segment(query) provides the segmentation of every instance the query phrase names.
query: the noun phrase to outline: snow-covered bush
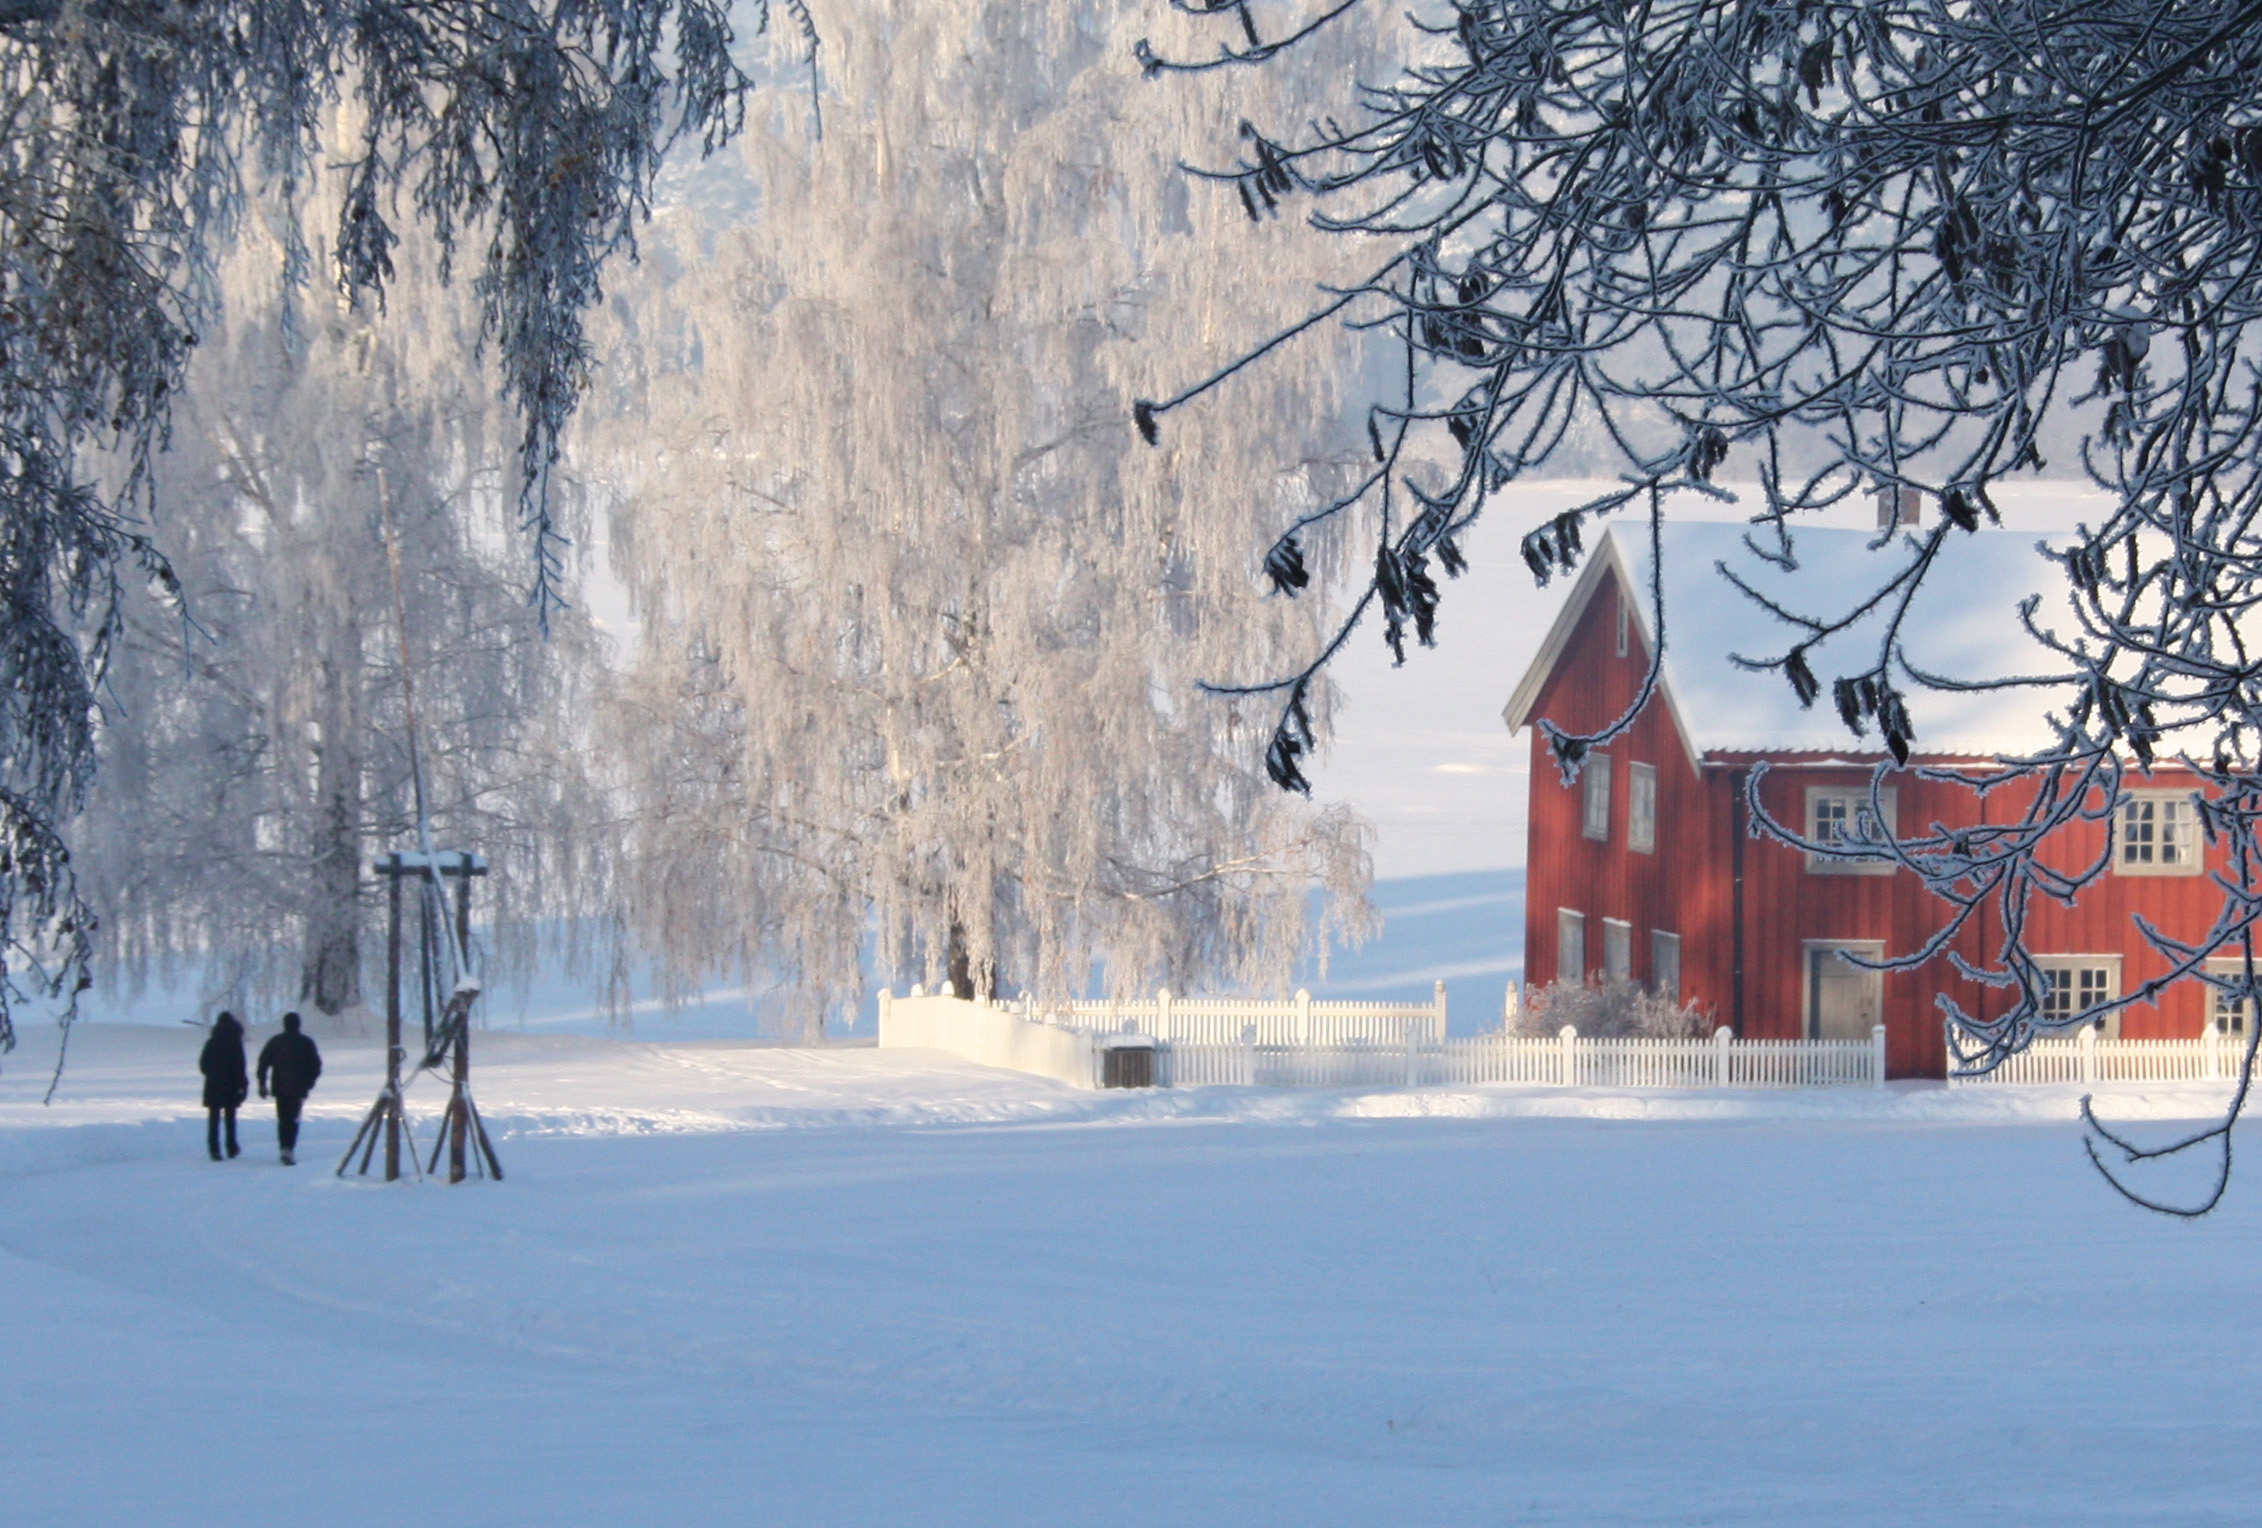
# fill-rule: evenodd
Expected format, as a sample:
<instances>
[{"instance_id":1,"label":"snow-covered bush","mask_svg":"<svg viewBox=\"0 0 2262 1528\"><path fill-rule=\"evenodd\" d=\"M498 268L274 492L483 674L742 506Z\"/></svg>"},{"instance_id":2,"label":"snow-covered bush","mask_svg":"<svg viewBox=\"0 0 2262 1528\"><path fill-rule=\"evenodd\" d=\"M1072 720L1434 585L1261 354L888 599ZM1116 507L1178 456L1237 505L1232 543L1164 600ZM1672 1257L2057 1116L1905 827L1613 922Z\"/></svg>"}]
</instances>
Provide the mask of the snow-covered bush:
<instances>
[{"instance_id":1,"label":"snow-covered bush","mask_svg":"<svg viewBox=\"0 0 2262 1528\"><path fill-rule=\"evenodd\" d=\"M1520 1010L1510 1024L1511 1034L1551 1038L1567 1025L1575 1027L1582 1038L1705 1038L1714 1032L1713 1016L1694 1003L1678 1004L1629 979L1582 982L1563 980L1530 989Z\"/></svg>"}]
</instances>

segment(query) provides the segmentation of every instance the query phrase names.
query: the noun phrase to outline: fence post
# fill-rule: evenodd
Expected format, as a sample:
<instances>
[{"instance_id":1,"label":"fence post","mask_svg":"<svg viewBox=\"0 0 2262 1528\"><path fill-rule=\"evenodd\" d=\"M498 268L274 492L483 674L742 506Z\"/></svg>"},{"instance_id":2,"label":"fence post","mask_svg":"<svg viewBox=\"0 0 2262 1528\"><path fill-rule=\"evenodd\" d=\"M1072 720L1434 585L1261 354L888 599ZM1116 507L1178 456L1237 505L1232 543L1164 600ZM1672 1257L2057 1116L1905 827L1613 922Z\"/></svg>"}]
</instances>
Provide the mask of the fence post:
<instances>
[{"instance_id":1,"label":"fence post","mask_svg":"<svg viewBox=\"0 0 2262 1528\"><path fill-rule=\"evenodd\" d=\"M1871 1029L1871 1051L1872 1085L1881 1089L1886 1084L1886 1025L1876 1024Z\"/></svg>"},{"instance_id":2,"label":"fence post","mask_svg":"<svg viewBox=\"0 0 2262 1528\"><path fill-rule=\"evenodd\" d=\"M1568 1087L1576 1084L1576 1069L1577 1031L1574 1025L1565 1025L1559 1033L1562 1050L1562 1085Z\"/></svg>"},{"instance_id":3,"label":"fence post","mask_svg":"<svg viewBox=\"0 0 2262 1528\"><path fill-rule=\"evenodd\" d=\"M2095 1048L2096 1028L2093 1023L2083 1025L2079 1033L2078 1044L2081 1083L2088 1084L2095 1080Z\"/></svg>"},{"instance_id":4,"label":"fence post","mask_svg":"<svg viewBox=\"0 0 2262 1528\"><path fill-rule=\"evenodd\" d=\"M1503 1033L1513 1032L1521 1009L1519 985L1512 979L1506 983L1503 1001L1503 1018L1502 1029Z\"/></svg>"},{"instance_id":5,"label":"fence post","mask_svg":"<svg viewBox=\"0 0 2262 1528\"><path fill-rule=\"evenodd\" d=\"M1166 986L1157 991L1157 1021L1156 1038L1161 1039L1177 1039L1171 1020L1171 993Z\"/></svg>"},{"instance_id":6,"label":"fence post","mask_svg":"<svg viewBox=\"0 0 2262 1528\"><path fill-rule=\"evenodd\" d=\"M1730 1048L1733 1036L1729 1026L1721 1026L1716 1029L1713 1041L1715 1051L1714 1062L1714 1072L1715 1086L1725 1090L1730 1084Z\"/></svg>"},{"instance_id":7,"label":"fence post","mask_svg":"<svg viewBox=\"0 0 2262 1528\"><path fill-rule=\"evenodd\" d=\"M1298 989L1295 995L1296 1029L1297 1043L1301 1046L1308 1046L1312 1043L1311 1024L1311 996L1308 989Z\"/></svg>"},{"instance_id":8,"label":"fence post","mask_svg":"<svg viewBox=\"0 0 2262 1528\"><path fill-rule=\"evenodd\" d=\"M2216 1026L2210 1016L2203 1029L2206 1076L2210 1081L2221 1077L2219 1046L2219 1036Z\"/></svg>"},{"instance_id":9,"label":"fence post","mask_svg":"<svg viewBox=\"0 0 2262 1528\"><path fill-rule=\"evenodd\" d=\"M1243 1060L1243 1085L1254 1086L1257 1081L1257 1027L1253 1024L1244 1024L1241 1034Z\"/></svg>"},{"instance_id":10,"label":"fence post","mask_svg":"<svg viewBox=\"0 0 2262 1528\"><path fill-rule=\"evenodd\" d=\"M1435 1021L1434 1039L1442 1043L1447 1033L1447 991L1445 982L1441 979L1434 982L1434 998L1433 1002Z\"/></svg>"},{"instance_id":11,"label":"fence post","mask_svg":"<svg viewBox=\"0 0 2262 1528\"><path fill-rule=\"evenodd\" d=\"M1418 1023L1414 1016L1409 1014L1403 1028L1404 1062L1404 1085L1410 1089L1419 1085L1418 1048Z\"/></svg>"}]
</instances>

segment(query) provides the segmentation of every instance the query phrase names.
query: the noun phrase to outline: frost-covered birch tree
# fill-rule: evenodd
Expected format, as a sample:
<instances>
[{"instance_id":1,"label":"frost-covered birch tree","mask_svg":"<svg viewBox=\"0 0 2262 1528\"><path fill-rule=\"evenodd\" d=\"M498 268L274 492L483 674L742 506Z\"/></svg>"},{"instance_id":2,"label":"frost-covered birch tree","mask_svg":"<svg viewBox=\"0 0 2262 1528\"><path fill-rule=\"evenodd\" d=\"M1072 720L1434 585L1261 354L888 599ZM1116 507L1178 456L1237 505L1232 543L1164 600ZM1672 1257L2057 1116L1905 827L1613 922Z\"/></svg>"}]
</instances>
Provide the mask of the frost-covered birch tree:
<instances>
[{"instance_id":1,"label":"frost-covered birch tree","mask_svg":"<svg viewBox=\"0 0 2262 1528\"><path fill-rule=\"evenodd\" d=\"M155 466L161 513L152 536L179 578L184 614L129 606L108 676L99 780L71 836L86 897L104 919L100 967L129 988L180 959L199 960L207 998L239 1005L268 997L337 1013L359 1002L376 900L362 867L414 831L401 655L411 663L428 808L435 834L486 853L502 872L482 886L483 922L511 953L523 953L533 916L569 914L604 884L586 863L564 873L603 808L585 768L587 693L604 672L585 619L566 609L544 621L527 596L502 413L492 370L478 363L476 312L429 270L404 268L388 314L321 290L278 296L269 263L252 253L228 264L229 315L206 337L175 418L174 444Z\"/></svg>"},{"instance_id":2,"label":"frost-covered birch tree","mask_svg":"<svg viewBox=\"0 0 2262 1528\"><path fill-rule=\"evenodd\" d=\"M0 412L0 944L0 1050L12 1042L11 1005L29 990L67 996L83 981L93 930L60 832L94 778L101 683L124 630L129 585L146 577L168 598L179 591L149 531L153 470L193 348L214 317L212 270L249 192L264 182L292 201L322 182L336 185L339 210L321 256L294 240L288 279L317 278L376 302L389 282L401 224L419 224L474 270L481 318L517 420L513 493L530 525L536 598L546 599L558 551L545 488L559 431L573 408L590 358L582 321L608 259L629 245L663 153L680 139L712 147L737 131L744 80L732 58L729 7L713 0L220 0L178 5L85 0L9 0L0 14ZM343 97L356 106L351 138L324 141L324 116Z\"/></svg>"},{"instance_id":3,"label":"frost-covered birch tree","mask_svg":"<svg viewBox=\"0 0 2262 1528\"><path fill-rule=\"evenodd\" d=\"M1281 982L1309 936L1308 889L1324 887L1336 937L1363 918L1364 830L1349 813L1280 799L1256 771L1265 729L1196 695L1193 678L1231 662L1282 661L1318 640L1326 601L1266 601L1242 560L1252 535L1335 494L1361 446L1342 420L1330 371L1353 361L1348 341L1269 374L1158 457L1136 446L1124 405L1163 370L1243 340L1301 296L1281 279L1301 231L1224 248L1200 233L1241 216L1231 191L1186 182L1170 158L1186 138L1225 128L1249 103L1229 87L1197 100L1144 90L1127 53L1137 8L1094 0L1056 8L895 0L826 44L821 137L803 96L785 89L757 105L789 123L746 148L760 215L729 225L684 216L646 267L673 280L630 308L649 375L641 395L589 439L589 461L625 438L636 447L615 548L648 625L615 734L635 805L629 920L675 971L765 970L833 1003L853 992L860 948L876 936L883 968L963 990L1081 991L1097 961L1115 985ZM1293 81L1245 80L1283 108Z\"/></svg>"},{"instance_id":4,"label":"frost-covered birch tree","mask_svg":"<svg viewBox=\"0 0 2262 1528\"><path fill-rule=\"evenodd\" d=\"M1557 460L1574 426L1600 424L1625 485L1527 535L1523 552L1541 580L1576 563L1593 518L1734 475L1758 483L1754 543L1789 563L1800 517L1874 483L1923 490L1946 514L1898 547L1873 586L1843 591L1835 610L1790 612L1768 671L1904 762L1916 747L1904 697L1940 680L1909 667L1899 645L1910 594L1994 509L1998 485L2055 466L2104 490L2112 507L2057 548L2071 615L2028 619L2062 672L2002 678L2018 704L2050 706L2057 745L1968 775L1966 784L2028 802L2016 822L1877 844L1944 899L1944 940L1983 907L2015 931L2028 904L2082 890L2044 851L2062 828L2112 813L2124 780L2172 757L2198 771L2206 829L2233 847L2216 926L2193 947L2145 929L2173 971L2252 1002L2254 927L2262 918L2262 672L2253 659L2262 589L2262 202L2262 10L2236 0L2020 0L1979 6L1936 0L1457 0L1416 8L1398 70L1339 90L1334 117L1272 120L1215 164L1257 217L1299 204L1370 253L1363 276L1319 309L1383 326L1398 342L1400 385L1373 413L1375 466L1341 512L1385 502L1365 601L1389 641L1431 640L1441 571L1455 571L1458 537L1516 482ZM1158 76L1273 68L1373 7L1226 2L1191 7L1209 34L1140 47ZM1952 1011L1964 1067L1982 1071L2050 1027L2036 963L2010 938L1971 974L2016 996L1993 1018ZM1296 787L1297 706L1318 670L1306 662L1252 692L1284 697L1274 774ZM1815 672L1819 644L1877 610L1885 635L1852 671ZM1207 381L1139 405L1140 427L1164 441ZM1550 735L1566 772L1609 736ZM1296 522L1272 546L1270 565L1292 568L1309 526ZM2207 977L2206 956L2243 951L2243 976ZM2220 1126L2172 1147L2223 1146L2245 1085ZM2151 994L2141 990L2061 1020L2075 1026Z\"/></svg>"}]
</instances>

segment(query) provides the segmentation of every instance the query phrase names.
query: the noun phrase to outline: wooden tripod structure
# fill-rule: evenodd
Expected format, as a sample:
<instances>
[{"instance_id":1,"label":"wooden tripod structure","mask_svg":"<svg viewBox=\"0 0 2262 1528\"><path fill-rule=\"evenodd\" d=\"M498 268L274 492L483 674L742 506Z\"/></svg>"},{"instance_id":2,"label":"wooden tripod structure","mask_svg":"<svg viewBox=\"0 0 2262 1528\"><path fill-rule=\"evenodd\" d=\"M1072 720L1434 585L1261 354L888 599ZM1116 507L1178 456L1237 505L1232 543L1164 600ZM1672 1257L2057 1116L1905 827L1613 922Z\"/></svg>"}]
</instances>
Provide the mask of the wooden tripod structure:
<instances>
[{"instance_id":1,"label":"wooden tripod structure","mask_svg":"<svg viewBox=\"0 0 2262 1528\"><path fill-rule=\"evenodd\" d=\"M366 1176L381 1141L384 1149L384 1179L390 1183L401 1177L401 1145L410 1132L402 1100L403 885L412 878L421 879L418 976L426 1049L418 1070L449 1061L452 1087L428 1168L418 1164L412 1136L408 1140L410 1166L436 1174L443 1150L449 1157L449 1183L463 1182L469 1168L500 1181L504 1175L469 1088L469 1012L480 990L469 977L462 953L469 949L469 896L471 879L489 873L484 858L461 850L390 855L373 866L388 881L387 1036L387 1080L337 1167L340 1177L359 1155L359 1172ZM456 980L441 1001L440 943L431 924L447 912L440 887L446 879L454 880L454 938L448 943Z\"/></svg>"}]
</instances>

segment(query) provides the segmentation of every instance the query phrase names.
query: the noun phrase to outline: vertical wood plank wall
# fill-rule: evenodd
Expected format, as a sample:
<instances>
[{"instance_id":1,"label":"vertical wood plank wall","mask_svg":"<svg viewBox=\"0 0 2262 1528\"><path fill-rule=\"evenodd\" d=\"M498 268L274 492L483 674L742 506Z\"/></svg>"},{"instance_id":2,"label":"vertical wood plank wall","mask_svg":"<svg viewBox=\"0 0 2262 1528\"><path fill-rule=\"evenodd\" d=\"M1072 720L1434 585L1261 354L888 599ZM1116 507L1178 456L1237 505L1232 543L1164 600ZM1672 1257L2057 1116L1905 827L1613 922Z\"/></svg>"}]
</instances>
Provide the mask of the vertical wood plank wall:
<instances>
[{"instance_id":1,"label":"vertical wood plank wall","mask_svg":"<svg viewBox=\"0 0 2262 1528\"><path fill-rule=\"evenodd\" d=\"M1873 762L1851 736L1843 753L1711 754L1695 769L1661 695L1607 751L1611 757L1611 838L1604 844L1581 835L1581 787L1565 785L1540 729L1532 727L1525 954L1527 982L1557 980L1557 909L1585 914L1589 972L1602 966L1601 919L1622 918L1633 925L1633 975L1650 981L1652 929L1681 935L1683 992L1725 1024L1733 1022L1735 781L1755 762L1769 762L1761 800L1778 821L1803 831L1808 786L1866 787ZM1802 854L1764 835L1744 844L1745 987L1741 1031L1748 1038L1798 1038L1804 1027L1803 952L1808 940L1883 940L1892 955L1916 949L1938 929L1950 910L1907 876L1822 875L1808 872ZM2140 914L2176 938L2201 939L2214 920L2220 897L2206 876L2121 876L2106 872L2070 908L2039 900L2030 911L2029 948L2036 954L2120 954L2123 992L2133 992L2168 969L2130 921ZM1597 730L1633 703L1647 660L1637 623L1630 623L1627 653L1617 654L1617 603L1627 592L1612 579L1590 601L1532 713L1573 732ZM1912 972L1886 973L1882 982L1892 1076L1941 1076L1946 1065L1937 996L1945 991L1971 1013L1998 1011L2011 998L1963 978L1944 957ZM1981 808L1973 793L1903 771L1892 776L1901 831L1978 824ZM2124 1038L2188 1038L2202 1031L2208 994L2187 980L2123 1012ZM1629 763L1654 766L1658 791L1656 853L1637 853L1627 846ZM2085 865L2104 850L2106 826L2101 821L2061 832L2053 858L2065 869ZM2000 919L1992 907L1960 936L1957 948L1974 962L2001 937ZM1993 821L2015 820L2026 804L2025 786L1995 791L1983 808ZM2135 784L2147 788L2188 788L2196 782L2181 771L2163 770ZM2208 848L2205 868L2218 869L2227 851Z\"/></svg>"}]
</instances>

